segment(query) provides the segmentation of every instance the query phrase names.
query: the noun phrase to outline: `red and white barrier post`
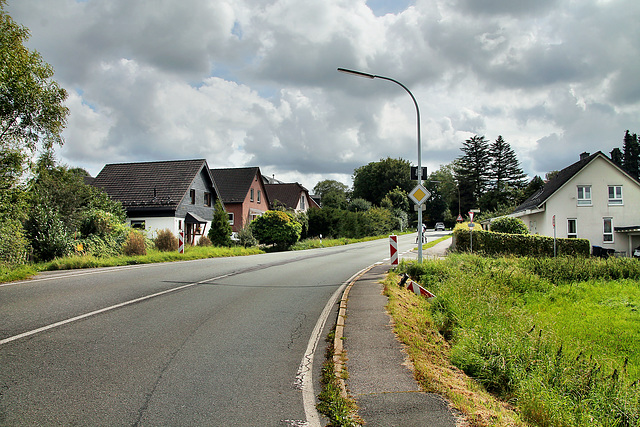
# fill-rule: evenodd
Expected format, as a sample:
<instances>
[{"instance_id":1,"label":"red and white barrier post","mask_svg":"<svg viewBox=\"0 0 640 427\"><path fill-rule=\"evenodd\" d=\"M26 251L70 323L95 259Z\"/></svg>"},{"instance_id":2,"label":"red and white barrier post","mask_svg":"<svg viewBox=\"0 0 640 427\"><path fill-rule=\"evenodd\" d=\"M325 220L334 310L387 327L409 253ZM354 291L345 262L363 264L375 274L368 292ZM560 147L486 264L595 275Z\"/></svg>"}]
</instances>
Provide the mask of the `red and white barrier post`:
<instances>
[{"instance_id":1,"label":"red and white barrier post","mask_svg":"<svg viewBox=\"0 0 640 427\"><path fill-rule=\"evenodd\" d=\"M395 235L391 235L389 236L390 242L390 262L392 266L397 266L398 264L398 257L397 240L397 236Z\"/></svg>"},{"instance_id":2,"label":"red and white barrier post","mask_svg":"<svg viewBox=\"0 0 640 427\"><path fill-rule=\"evenodd\" d=\"M184 253L184 231L181 230L179 233L179 253L182 254Z\"/></svg>"}]
</instances>

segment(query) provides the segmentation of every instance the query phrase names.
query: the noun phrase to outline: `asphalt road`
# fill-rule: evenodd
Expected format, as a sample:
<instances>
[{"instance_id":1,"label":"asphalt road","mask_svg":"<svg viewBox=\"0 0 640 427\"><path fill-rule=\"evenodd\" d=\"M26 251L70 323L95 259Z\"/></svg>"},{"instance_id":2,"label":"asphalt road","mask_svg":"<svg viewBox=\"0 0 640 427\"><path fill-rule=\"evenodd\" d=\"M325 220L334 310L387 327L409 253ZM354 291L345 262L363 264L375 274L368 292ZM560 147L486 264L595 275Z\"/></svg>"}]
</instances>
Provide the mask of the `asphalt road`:
<instances>
[{"instance_id":1,"label":"asphalt road","mask_svg":"<svg viewBox=\"0 0 640 427\"><path fill-rule=\"evenodd\" d=\"M46 273L29 281L0 285L0 425L111 425L310 426L319 425L313 398L319 391L318 376L325 348L324 337L335 320L335 299L346 280L361 269L389 257L389 244L387 239L353 245L305 251L116 268ZM399 238L399 252L414 248L415 234Z\"/></svg>"}]
</instances>

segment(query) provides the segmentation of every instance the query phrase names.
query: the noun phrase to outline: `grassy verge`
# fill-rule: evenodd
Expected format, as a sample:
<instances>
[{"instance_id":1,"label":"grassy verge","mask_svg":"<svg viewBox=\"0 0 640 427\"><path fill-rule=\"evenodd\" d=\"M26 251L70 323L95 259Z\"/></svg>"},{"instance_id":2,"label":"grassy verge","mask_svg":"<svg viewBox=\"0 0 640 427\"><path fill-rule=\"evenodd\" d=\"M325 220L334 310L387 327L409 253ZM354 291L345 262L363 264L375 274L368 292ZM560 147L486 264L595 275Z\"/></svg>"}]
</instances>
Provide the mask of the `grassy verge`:
<instances>
[{"instance_id":1,"label":"grassy verge","mask_svg":"<svg viewBox=\"0 0 640 427\"><path fill-rule=\"evenodd\" d=\"M444 260L402 264L398 270L408 272L437 296L430 304L394 287L392 276L388 285L390 311L396 320L398 334L408 346L416 368L416 374L425 388L447 395L461 411L468 416L472 425L516 425L524 422L541 426L640 426L640 354L640 323L638 316L640 302L640 263L625 259L558 258L554 259L504 258L486 258L470 255L453 255ZM474 379L478 387L451 393L452 389L468 380L458 378L463 373ZM486 391L499 400L487 407L485 401ZM509 404L517 412L508 412Z\"/></svg>"},{"instance_id":2,"label":"grassy verge","mask_svg":"<svg viewBox=\"0 0 640 427\"><path fill-rule=\"evenodd\" d=\"M177 252L164 252L156 250L149 250L147 255L134 256L95 257L90 255L78 256L78 255L60 258L48 262L17 266L13 268L0 266L0 283L26 279L41 271L48 271L118 266L192 260L219 257L242 256L263 253L261 249L255 247L251 248L235 247L210 247L186 246L184 255Z\"/></svg>"}]
</instances>

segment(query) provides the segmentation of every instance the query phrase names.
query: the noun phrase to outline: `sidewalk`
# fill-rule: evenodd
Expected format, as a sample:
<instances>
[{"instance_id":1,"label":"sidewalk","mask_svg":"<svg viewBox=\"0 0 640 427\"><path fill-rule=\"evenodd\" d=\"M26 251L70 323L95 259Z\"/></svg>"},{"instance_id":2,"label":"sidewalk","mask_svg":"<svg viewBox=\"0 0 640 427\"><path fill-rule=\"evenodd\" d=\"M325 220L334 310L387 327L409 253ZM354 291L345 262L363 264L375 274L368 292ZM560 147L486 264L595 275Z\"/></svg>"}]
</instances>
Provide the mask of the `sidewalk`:
<instances>
[{"instance_id":1,"label":"sidewalk","mask_svg":"<svg viewBox=\"0 0 640 427\"><path fill-rule=\"evenodd\" d=\"M456 427L456 420L446 401L438 395L422 392L410 369L406 365L406 354L394 335L390 317L384 309L388 299L382 294L383 286L380 282L389 269L389 265L382 264L375 266L354 282L348 291L348 302L343 333L345 338L344 343L347 359L346 366L349 375L345 385L359 407L358 413L368 426L409 426ZM429 256L437 256L442 254L451 241L447 241L429 250Z\"/></svg>"}]
</instances>

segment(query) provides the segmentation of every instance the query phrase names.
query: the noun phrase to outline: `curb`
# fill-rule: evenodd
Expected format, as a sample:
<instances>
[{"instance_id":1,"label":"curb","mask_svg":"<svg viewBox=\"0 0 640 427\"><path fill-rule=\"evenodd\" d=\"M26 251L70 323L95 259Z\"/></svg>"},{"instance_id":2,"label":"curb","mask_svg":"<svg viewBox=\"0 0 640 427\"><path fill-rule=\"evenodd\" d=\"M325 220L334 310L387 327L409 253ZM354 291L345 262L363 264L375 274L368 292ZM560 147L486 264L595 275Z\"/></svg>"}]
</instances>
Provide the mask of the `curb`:
<instances>
[{"instance_id":1,"label":"curb","mask_svg":"<svg viewBox=\"0 0 640 427\"><path fill-rule=\"evenodd\" d=\"M348 399L349 397L346 387L346 384L342 374L346 360L346 354L343 347L343 339L348 297L350 291L355 282L376 266L383 264L382 262L378 262L367 267L359 272L348 284L344 291L340 303L339 312L337 318L333 344L334 348L333 363L334 361L334 373L341 391L342 398Z\"/></svg>"}]
</instances>

